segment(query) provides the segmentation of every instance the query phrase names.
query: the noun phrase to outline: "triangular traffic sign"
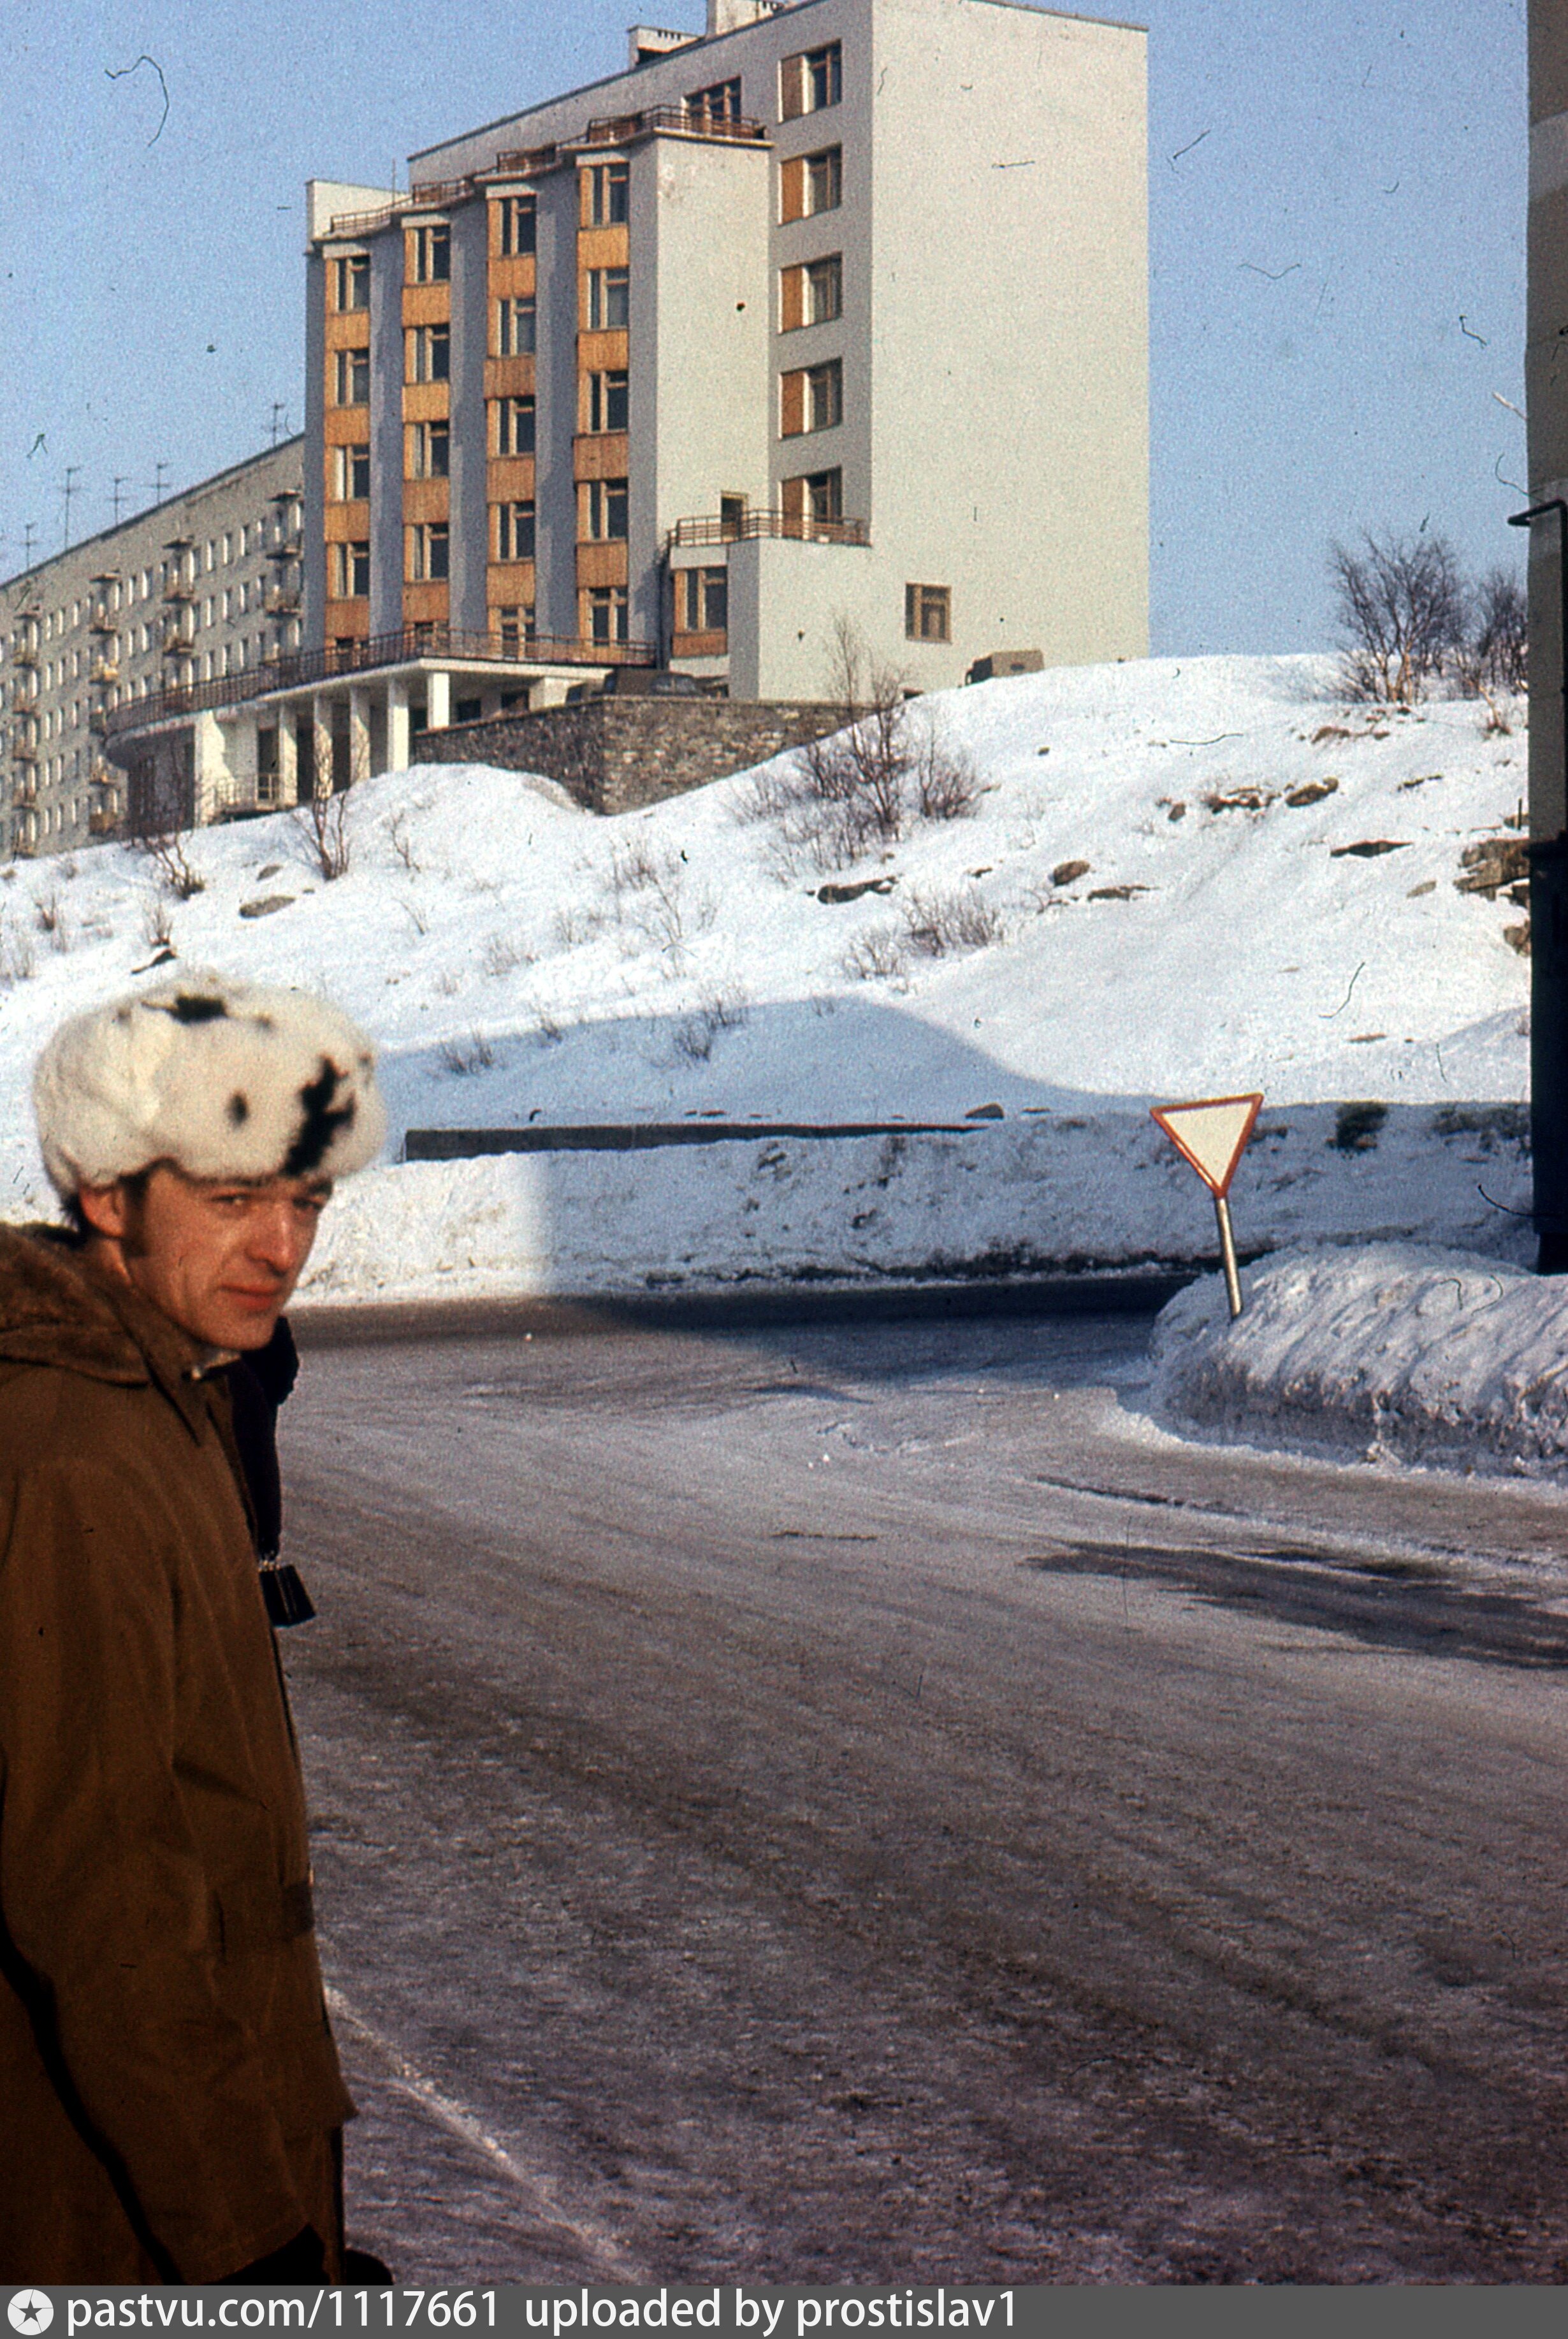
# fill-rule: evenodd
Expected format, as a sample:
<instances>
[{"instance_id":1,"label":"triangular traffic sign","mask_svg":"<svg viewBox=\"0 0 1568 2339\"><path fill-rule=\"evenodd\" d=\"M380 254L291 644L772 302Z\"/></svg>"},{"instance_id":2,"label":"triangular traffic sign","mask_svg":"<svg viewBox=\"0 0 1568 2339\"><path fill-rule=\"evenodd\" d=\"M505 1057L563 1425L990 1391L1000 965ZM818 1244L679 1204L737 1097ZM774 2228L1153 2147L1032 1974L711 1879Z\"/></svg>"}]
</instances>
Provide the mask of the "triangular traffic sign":
<instances>
[{"instance_id":1,"label":"triangular traffic sign","mask_svg":"<svg viewBox=\"0 0 1568 2339\"><path fill-rule=\"evenodd\" d=\"M1152 1117L1208 1187L1218 1197L1225 1197L1264 1101L1260 1092L1247 1095L1209 1099L1151 1109Z\"/></svg>"}]
</instances>

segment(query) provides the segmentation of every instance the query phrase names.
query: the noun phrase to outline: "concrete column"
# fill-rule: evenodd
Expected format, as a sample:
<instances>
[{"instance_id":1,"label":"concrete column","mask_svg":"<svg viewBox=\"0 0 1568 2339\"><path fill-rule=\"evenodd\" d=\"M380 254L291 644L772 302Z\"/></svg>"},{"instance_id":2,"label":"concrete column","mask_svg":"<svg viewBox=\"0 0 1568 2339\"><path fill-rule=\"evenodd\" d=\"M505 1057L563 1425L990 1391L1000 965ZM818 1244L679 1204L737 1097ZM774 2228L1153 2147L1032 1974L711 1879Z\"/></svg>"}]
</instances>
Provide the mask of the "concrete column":
<instances>
[{"instance_id":1,"label":"concrete column","mask_svg":"<svg viewBox=\"0 0 1568 2339\"><path fill-rule=\"evenodd\" d=\"M311 701L311 716L313 737L313 792L318 797L329 795L332 793L332 739L330 699L320 693L313 693Z\"/></svg>"},{"instance_id":2,"label":"concrete column","mask_svg":"<svg viewBox=\"0 0 1568 2339\"><path fill-rule=\"evenodd\" d=\"M444 670L436 670L429 673L428 679L427 727L432 731L449 728L450 722L450 675Z\"/></svg>"},{"instance_id":3,"label":"concrete column","mask_svg":"<svg viewBox=\"0 0 1568 2339\"><path fill-rule=\"evenodd\" d=\"M349 735L350 785L355 785L370 777L370 696L368 686L350 686L349 696L350 711Z\"/></svg>"},{"instance_id":4,"label":"concrete column","mask_svg":"<svg viewBox=\"0 0 1568 2339\"><path fill-rule=\"evenodd\" d=\"M192 743L192 824L204 825L211 822L223 799L229 775L222 731L214 714L205 710L194 716Z\"/></svg>"},{"instance_id":5,"label":"concrete column","mask_svg":"<svg viewBox=\"0 0 1568 2339\"><path fill-rule=\"evenodd\" d=\"M396 772L409 767L410 750L409 690L406 681L390 681L387 686L387 722L388 769Z\"/></svg>"},{"instance_id":6,"label":"concrete column","mask_svg":"<svg viewBox=\"0 0 1568 2339\"><path fill-rule=\"evenodd\" d=\"M291 703L282 703L276 709L278 745L278 802L281 806L293 806L298 801L298 758L296 727L297 711Z\"/></svg>"}]
</instances>

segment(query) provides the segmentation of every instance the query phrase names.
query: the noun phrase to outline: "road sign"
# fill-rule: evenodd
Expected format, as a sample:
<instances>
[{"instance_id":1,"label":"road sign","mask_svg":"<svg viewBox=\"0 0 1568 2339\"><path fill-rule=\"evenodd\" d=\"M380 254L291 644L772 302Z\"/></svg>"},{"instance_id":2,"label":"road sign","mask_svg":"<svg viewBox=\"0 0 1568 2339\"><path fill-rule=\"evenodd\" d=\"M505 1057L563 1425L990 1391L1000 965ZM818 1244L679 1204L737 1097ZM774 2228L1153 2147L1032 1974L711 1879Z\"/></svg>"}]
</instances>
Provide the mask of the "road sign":
<instances>
[{"instance_id":1,"label":"road sign","mask_svg":"<svg viewBox=\"0 0 1568 2339\"><path fill-rule=\"evenodd\" d=\"M1213 1194L1230 1316L1239 1317L1243 1304L1227 1193L1264 1100L1259 1092L1150 1109L1153 1118Z\"/></svg>"},{"instance_id":2,"label":"road sign","mask_svg":"<svg viewBox=\"0 0 1568 2339\"><path fill-rule=\"evenodd\" d=\"M1218 1199L1226 1196L1261 1108L1263 1096L1255 1092L1247 1095L1210 1099L1152 1109L1152 1117Z\"/></svg>"}]
</instances>

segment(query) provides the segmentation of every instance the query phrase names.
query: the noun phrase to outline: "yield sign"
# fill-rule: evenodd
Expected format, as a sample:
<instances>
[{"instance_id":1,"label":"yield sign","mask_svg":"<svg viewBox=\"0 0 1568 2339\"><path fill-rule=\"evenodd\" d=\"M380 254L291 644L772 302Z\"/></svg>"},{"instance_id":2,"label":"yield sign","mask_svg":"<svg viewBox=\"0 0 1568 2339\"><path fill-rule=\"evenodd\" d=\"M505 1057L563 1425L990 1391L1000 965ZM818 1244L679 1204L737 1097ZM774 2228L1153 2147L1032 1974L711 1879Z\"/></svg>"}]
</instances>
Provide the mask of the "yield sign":
<instances>
[{"instance_id":1,"label":"yield sign","mask_svg":"<svg viewBox=\"0 0 1568 2339\"><path fill-rule=\"evenodd\" d=\"M1240 1096L1211 1099L1151 1109L1153 1118L1217 1198L1225 1197L1251 1133L1264 1100L1260 1092Z\"/></svg>"}]
</instances>

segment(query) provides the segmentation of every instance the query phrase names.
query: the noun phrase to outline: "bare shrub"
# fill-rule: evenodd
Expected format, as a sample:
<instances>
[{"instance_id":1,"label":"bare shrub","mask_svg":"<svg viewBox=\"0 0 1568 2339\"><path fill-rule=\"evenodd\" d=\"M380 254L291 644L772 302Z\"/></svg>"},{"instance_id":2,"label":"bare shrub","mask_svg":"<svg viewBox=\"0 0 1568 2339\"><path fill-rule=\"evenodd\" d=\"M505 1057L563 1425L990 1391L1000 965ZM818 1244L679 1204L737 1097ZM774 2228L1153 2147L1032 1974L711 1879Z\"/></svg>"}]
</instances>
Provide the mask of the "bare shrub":
<instances>
[{"instance_id":1,"label":"bare shrub","mask_svg":"<svg viewBox=\"0 0 1568 2339\"><path fill-rule=\"evenodd\" d=\"M438 995L446 998L452 998L458 995L462 987L461 979L456 970L445 967L434 978L433 987Z\"/></svg>"},{"instance_id":2,"label":"bare shrub","mask_svg":"<svg viewBox=\"0 0 1568 2339\"><path fill-rule=\"evenodd\" d=\"M564 948L572 948L596 938L604 929L605 918L597 912L581 904L564 904L557 910L552 923L557 943Z\"/></svg>"},{"instance_id":3,"label":"bare shrub","mask_svg":"<svg viewBox=\"0 0 1568 2339\"><path fill-rule=\"evenodd\" d=\"M172 912L167 897L156 895L150 898L144 905L142 930L144 943L150 951L173 952L174 948L172 923Z\"/></svg>"},{"instance_id":4,"label":"bare shrub","mask_svg":"<svg viewBox=\"0 0 1568 2339\"><path fill-rule=\"evenodd\" d=\"M387 834L392 851L404 868L411 874L421 874L421 865L416 856L408 828L408 816L406 811L399 811L390 820Z\"/></svg>"},{"instance_id":5,"label":"bare shrub","mask_svg":"<svg viewBox=\"0 0 1568 2339\"><path fill-rule=\"evenodd\" d=\"M1360 551L1333 543L1328 559L1342 645L1341 686L1351 700L1413 706L1428 683L1442 675L1462 648L1467 635L1465 593L1458 560L1449 541L1440 535L1377 538L1365 532Z\"/></svg>"},{"instance_id":6,"label":"bare shrub","mask_svg":"<svg viewBox=\"0 0 1568 2339\"><path fill-rule=\"evenodd\" d=\"M34 908L39 930L46 935L54 936L64 923L64 912L57 890L52 888L48 893L35 898Z\"/></svg>"},{"instance_id":7,"label":"bare shrub","mask_svg":"<svg viewBox=\"0 0 1568 2339\"><path fill-rule=\"evenodd\" d=\"M552 1011L546 1007L537 1007L536 1011L536 1032L541 1045L558 1045L564 1035L564 1026Z\"/></svg>"},{"instance_id":8,"label":"bare shrub","mask_svg":"<svg viewBox=\"0 0 1568 2339\"><path fill-rule=\"evenodd\" d=\"M443 1042L439 1051L439 1061L445 1071L456 1076L466 1076L492 1068L495 1062L494 1050L486 1036L475 1029L465 1041L452 1039Z\"/></svg>"},{"instance_id":9,"label":"bare shrub","mask_svg":"<svg viewBox=\"0 0 1568 2339\"><path fill-rule=\"evenodd\" d=\"M727 989L715 989L704 992L694 1014L681 1020L674 1028L671 1040L676 1054L694 1063L709 1061L715 1041L720 1032L742 1028L747 1021L749 1002L745 992L737 986Z\"/></svg>"},{"instance_id":10,"label":"bare shrub","mask_svg":"<svg viewBox=\"0 0 1568 2339\"><path fill-rule=\"evenodd\" d=\"M984 947L1002 938L1003 925L999 914L973 887L941 893L912 893L905 910L905 933L910 947L922 955L934 957Z\"/></svg>"},{"instance_id":11,"label":"bare shrub","mask_svg":"<svg viewBox=\"0 0 1568 2339\"><path fill-rule=\"evenodd\" d=\"M979 773L971 758L966 755L945 749L933 731L922 745L915 762L916 798L920 817L931 822L944 822L972 815L982 791Z\"/></svg>"},{"instance_id":12,"label":"bare shrub","mask_svg":"<svg viewBox=\"0 0 1568 2339\"><path fill-rule=\"evenodd\" d=\"M677 1056L694 1063L707 1061L711 1056L715 1035L713 1030L701 1015L693 1015L676 1023L672 1031L672 1044Z\"/></svg>"},{"instance_id":13,"label":"bare shrub","mask_svg":"<svg viewBox=\"0 0 1568 2339\"><path fill-rule=\"evenodd\" d=\"M348 793L312 794L295 810L294 820L309 863L326 883L333 882L348 873L350 864L350 843L348 824Z\"/></svg>"},{"instance_id":14,"label":"bare shrub","mask_svg":"<svg viewBox=\"0 0 1568 2339\"><path fill-rule=\"evenodd\" d=\"M841 962L846 973L862 981L897 979L906 973L908 962L906 937L899 929L888 924L867 928L847 949Z\"/></svg>"},{"instance_id":15,"label":"bare shrub","mask_svg":"<svg viewBox=\"0 0 1568 2339\"><path fill-rule=\"evenodd\" d=\"M488 937L482 954L482 963L485 972L494 979L502 979L518 968L533 963L533 954L508 934L498 933Z\"/></svg>"},{"instance_id":16,"label":"bare shrub","mask_svg":"<svg viewBox=\"0 0 1568 2339\"><path fill-rule=\"evenodd\" d=\"M139 850L153 864L164 889L173 897L182 901L190 899L205 890L206 881L192 864L186 854L183 835L176 830L160 834L148 834L136 839Z\"/></svg>"},{"instance_id":17,"label":"bare shrub","mask_svg":"<svg viewBox=\"0 0 1568 2339\"><path fill-rule=\"evenodd\" d=\"M1511 728L1495 704L1499 695L1523 693L1527 686L1528 617L1526 594L1516 575L1504 567L1494 567L1475 585L1470 598L1470 628L1457 664L1461 687L1467 695L1484 697L1491 713L1487 728L1506 732Z\"/></svg>"}]
</instances>

